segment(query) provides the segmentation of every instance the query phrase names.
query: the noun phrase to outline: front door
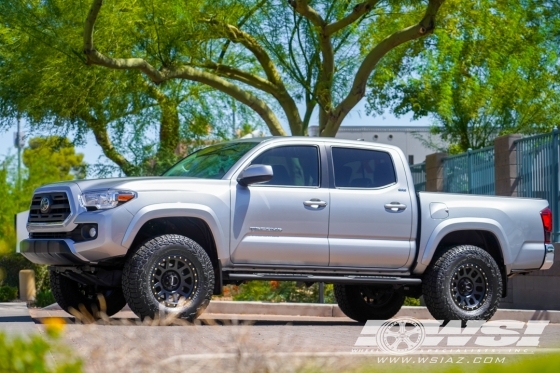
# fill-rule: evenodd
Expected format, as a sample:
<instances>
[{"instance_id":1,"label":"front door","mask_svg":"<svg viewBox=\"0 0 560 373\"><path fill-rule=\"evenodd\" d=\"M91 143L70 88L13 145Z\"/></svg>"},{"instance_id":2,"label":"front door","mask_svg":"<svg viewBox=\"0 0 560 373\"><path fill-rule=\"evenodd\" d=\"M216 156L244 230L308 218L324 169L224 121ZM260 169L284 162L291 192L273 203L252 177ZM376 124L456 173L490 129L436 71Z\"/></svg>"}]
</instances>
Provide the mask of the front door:
<instances>
[{"instance_id":1,"label":"front door","mask_svg":"<svg viewBox=\"0 0 560 373\"><path fill-rule=\"evenodd\" d=\"M320 186L320 164L319 147L314 145L300 145L296 146L280 146L265 150L254 158L251 164L259 164L272 165L273 177L269 182L242 187L232 180L232 226L230 251L232 260L235 264L294 265L328 266L329 257L328 238L329 200L329 190Z\"/></svg>"},{"instance_id":2,"label":"front door","mask_svg":"<svg viewBox=\"0 0 560 373\"><path fill-rule=\"evenodd\" d=\"M330 256L330 267L345 266L375 268L398 268L404 266L413 252L415 243L412 237L412 220L414 207L408 188L403 164L399 164L396 168L394 162L401 160L394 149L379 150L343 147L332 147L332 155L335 184L330 197L331 202L329 232Z\"/></svg>"}]
</instances>

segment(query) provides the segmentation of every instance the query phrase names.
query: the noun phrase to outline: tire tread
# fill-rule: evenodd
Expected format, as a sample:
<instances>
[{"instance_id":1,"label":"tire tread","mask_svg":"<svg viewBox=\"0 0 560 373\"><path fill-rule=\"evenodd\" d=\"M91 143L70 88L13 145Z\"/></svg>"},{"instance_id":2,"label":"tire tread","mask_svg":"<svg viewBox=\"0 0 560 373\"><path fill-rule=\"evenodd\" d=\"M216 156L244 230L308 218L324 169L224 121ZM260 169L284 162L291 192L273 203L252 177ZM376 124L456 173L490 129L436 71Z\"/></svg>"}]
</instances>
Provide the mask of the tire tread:
<instances>
[{"instance_id":1,"label":"tire tread","mask_svg":"<svg viewBox=\"0 0 560 373\"><path fill-rule=\"evenodd\" d=\"M424 276L422 289L425 302L428 309L432 316L437 320L488 320L494 315L499 305L500 297L502 293L502 279L499 267L491 255L480 247L469 245L460 245L450 249L437 258L434 258L433 264L429 267ZM448 290L446 287L447 283L444 278L456 261L460 257L472 258L484 261L488 266L490 270L488 276L497 280L497 284L496 288L492 290L491 304L481 314L469 315L466 311L462 313L457 312L456 307L445 295Z\"/></svg>"},{"instance_id":2,"label":"tire tread","mask_svg":"<svg viewBox=\"0 0 560 373\"><path fill-rule=\"evenodd\" d=\"M208 305L213 294L214 282L214 273L212 264L208 255L201 246L191 239L184 236L173 234L167 234L155 238L144 243L129 259L125 264L123 272L123 289L124 295L132 311L141 318L149 317L153 319L156 316L152 300L153 295L147 289L144 282L150 275L146 270L146 265L152 256L156 255L159 250L172 246L182 246L201 263L203 271L200 277L206 279L207 283L204 289L203 299L201 303L191 310L187 307L178 317L191 321L197 318L205 309Z\"/></svg>"}]
</instances>

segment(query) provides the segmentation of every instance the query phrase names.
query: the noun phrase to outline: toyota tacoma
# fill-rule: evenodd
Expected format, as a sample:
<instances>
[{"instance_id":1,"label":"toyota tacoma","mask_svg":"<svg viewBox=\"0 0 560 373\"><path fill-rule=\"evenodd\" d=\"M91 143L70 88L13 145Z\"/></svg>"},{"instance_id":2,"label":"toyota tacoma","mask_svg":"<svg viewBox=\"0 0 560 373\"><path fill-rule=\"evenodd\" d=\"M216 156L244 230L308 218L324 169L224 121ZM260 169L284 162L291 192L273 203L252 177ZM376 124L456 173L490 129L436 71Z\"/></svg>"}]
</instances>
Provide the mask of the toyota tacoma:
<instances>
[{"instance_id":1,"label":"toyota tacoma","mask_svg":"<svg viewBox=\"0 0 560 373\"><path fill-rule=\"evenodd\" d=\"M551 268L555 250L551 243L552 215L546 200L473 195L415 192L412 176L403 152L393 146L328 138L276 137L232 141L210 146L188 155L161 176L69 181L42 186L34 192L27 227L30 237L21 242L20 252L32 262L49 265L51 289L59 305L66 311L81 310L96 316L100 310L111 316L127 304L142 319L171 314L191 321L204 311L213 294L221 294L223 285L254 280L270 280L332 283L339 308L349 317L358 321L390 318L398 312L407 296L423 296L427 307L436 320L487 320L494 314L511 276Z\"/></svg>"}]
</instances>

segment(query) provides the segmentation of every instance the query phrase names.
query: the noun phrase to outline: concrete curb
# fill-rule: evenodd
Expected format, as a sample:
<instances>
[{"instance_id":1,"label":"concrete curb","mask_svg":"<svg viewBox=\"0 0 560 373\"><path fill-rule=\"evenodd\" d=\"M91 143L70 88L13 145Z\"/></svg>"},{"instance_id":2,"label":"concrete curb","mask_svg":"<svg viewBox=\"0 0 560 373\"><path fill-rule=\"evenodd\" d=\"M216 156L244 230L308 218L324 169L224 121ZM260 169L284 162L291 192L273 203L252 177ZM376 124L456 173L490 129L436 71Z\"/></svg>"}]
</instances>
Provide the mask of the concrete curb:
<instances>
[{"instance_id":1,"label":"concrete curb","mask_svg":"<svg viewBox=\"0 0 560 373\"><path fill-rule=\"evenodd\" d=\"M303 316L328 317L346 317L336 304L285 303L252 302L212 301L205 312L216 314L243 314L266 315ZM512 320L525 322L531 320L548 320L552 323L560 323L560 311L499 309L493 317L494 320ZM411 317L419 319L433 319L426 307L416 306L403 306L399 312L395 317Z\"/></svg>"},{"instance_id":2,"label":"concrete curb","mask_svg":"<svg viewBox=\"0 0 560 373\"><path fill-rule=\"evenodd\" d=\"M346 317L336 304L293 303L250 302L232 301L212 301L204 313L219 314L260 315L281 316L333 317ZM494 316L492 320L512 320L525 322L531 320L548 320L552 323L560 323L560 311L499 309ZM410 317L418 319L433 319L426 307L420 307L404 306L395 317ZM43 308L46 310L60 310L60 307L56 304ZM127 305L123 310L131 310Z\"/></svg>"}]
</instances>

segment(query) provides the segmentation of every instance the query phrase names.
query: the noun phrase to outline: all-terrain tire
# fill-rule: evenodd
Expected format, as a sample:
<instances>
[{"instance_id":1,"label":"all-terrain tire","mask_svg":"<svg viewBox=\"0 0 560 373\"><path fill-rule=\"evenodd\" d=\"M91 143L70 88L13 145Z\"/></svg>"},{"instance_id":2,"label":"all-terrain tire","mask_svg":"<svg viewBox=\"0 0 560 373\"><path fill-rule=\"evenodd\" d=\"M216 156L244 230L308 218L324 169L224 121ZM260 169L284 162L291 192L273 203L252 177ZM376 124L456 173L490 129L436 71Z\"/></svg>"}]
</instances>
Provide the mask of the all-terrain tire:
<instances>
[{"instance_id":1,"label":"all-terrain tire","mask_svg":"<svg viewBox=\"0 0 560 373\"><path fill-rule=\"evenodd\" d=\"M162 318L169 315L190 321L194 320L202 313L209 303L214 290L214 273L212 264L208 255L198 243L184 236L170 234L157 237L146 242L126 261L123 273L123 292L131 310L142 319L147 318Z\"/></svg>"},{"instance_id":2,"label":"all-terrain tire","mask_svg":"<svg viewBox=\"0 0 560 373\"><path fill-rule=\"evenodd\" d=\"M500 270L494 258L487 251L475 246L463 245L454 247L439 257L427 270L423 278L423 293L425 302L429 311L435 319L447 321L452 320L489 320L497 310L502 292L502 279Z\"/></svg>"},{"instance_id":3,"label":"all-terrain tire","mask_svg":"<svg viewBox=\"0 0 560 373\"><path fill-rule=\"evenodd\" d=\"M106 288L84 285L77 282L55 271L50 270L50 284L53 295L60 307L67 312L75 315L75 311L82 313L86 312L95 319L100 318L102 313L108 316L116 314L127 304L121 288Z\"/></svg>"},{"instance_id":4,"label":"all-terrain tire","mask_svg":"<svg viewBox=\"0 0 560 373\"><path fill-rule=\"evenodd\" d=\"M405 297L401 289L395 289L391 286L383 285L354 285L334 284L334 294L340 309L348 317L360 322L365 322L368 320L384 320L389 319L395 315L400 309L404 303Z\"/></svg>"}]
</instances>

